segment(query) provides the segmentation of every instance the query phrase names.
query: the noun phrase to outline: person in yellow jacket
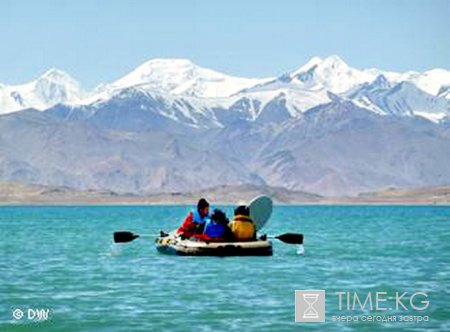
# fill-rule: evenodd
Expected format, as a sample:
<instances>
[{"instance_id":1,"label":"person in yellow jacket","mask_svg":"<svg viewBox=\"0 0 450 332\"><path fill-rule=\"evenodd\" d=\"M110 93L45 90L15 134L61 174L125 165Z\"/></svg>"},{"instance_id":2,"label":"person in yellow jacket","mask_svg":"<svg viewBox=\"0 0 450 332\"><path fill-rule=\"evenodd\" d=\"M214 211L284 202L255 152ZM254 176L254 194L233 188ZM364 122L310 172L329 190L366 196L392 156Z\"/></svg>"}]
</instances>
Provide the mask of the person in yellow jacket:
<instances>
[{"instance_id":1,"label":"person in yellow jacket","mask_svg":"<svg viewBox=\"0 0 450 332\"><path fill-rule=\"evenodd\" d=\"M251 241L256 240L256 227L254 223L249 216L250 214L249 208L246 206L240 206L235 209L234 213L234 217L233 221L229 224L229 228L230 228L234 236L234 241Z\"/></svg>"}]
</instances>

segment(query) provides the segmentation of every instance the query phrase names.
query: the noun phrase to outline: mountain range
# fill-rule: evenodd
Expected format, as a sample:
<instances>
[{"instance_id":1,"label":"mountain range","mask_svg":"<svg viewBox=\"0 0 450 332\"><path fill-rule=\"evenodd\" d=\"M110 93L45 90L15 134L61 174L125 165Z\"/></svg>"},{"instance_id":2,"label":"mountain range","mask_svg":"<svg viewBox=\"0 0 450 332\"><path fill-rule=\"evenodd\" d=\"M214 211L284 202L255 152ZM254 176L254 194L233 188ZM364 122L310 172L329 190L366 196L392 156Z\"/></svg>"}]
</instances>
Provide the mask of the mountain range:
<instances>
[{"instance_id":1,"label":"mountain range","mask_svg":"<svg viewBox=\"0 0 450 332\"><path fill-rule=\"evenodd\" d=\"M326 195L350 195L391 187L413 187L450 184L450 71L443 69L401 73L370 69L359 70L351 67L336 55L323 59L316 57L292 72L269 78L249 78L235 77L200 67L185 59L156 59L148 61L115 82L102 84L89 92L62 70L52 69L33 82L20 85L0 85L0 180L35 184L70 187L83 190L93 189L142 194L161 192L189 192L222 185L250 185L280 187Z\"/></svg>"}]
</instances>

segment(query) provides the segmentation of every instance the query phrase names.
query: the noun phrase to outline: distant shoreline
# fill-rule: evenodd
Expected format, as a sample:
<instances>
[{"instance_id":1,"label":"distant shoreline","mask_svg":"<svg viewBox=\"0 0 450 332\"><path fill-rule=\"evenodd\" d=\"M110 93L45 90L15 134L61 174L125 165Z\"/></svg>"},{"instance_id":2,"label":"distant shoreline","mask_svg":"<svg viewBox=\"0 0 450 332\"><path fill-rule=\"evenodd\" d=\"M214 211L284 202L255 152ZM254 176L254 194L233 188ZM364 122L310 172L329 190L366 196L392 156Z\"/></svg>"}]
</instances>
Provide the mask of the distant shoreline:
<instances>
[{"instance_id":1,"label":"distant shoreline","mask_svg":"<svg viewBox=\"0 0 450 332\"><path fill-rule=\"evenodd\" d=\"M244 203L259 195L266 195L271 197L276 205L285 206L314 205L321 206L344 205L411 205L444 206L450 205L450 186L445 186L407 189L395 188L389 188L382 191L360 194L356 196L336 197L326 197L311 193L300 191L294 191L283 188L275 187L246 185L226 186L221 186L188 193L173 192L142 195L115 192L104 190L90 190L82 191L64 187L54 187L31 184L9 183L0 183L0 206L42 206L46 205L57 206L77 206L81 205L94 206L110 206L114 205L133 206L149 205L154 206L193 206L200 197L205 197L215 205L235 205Z\"/></svg>"},{"instance_id":2,"label":"distant shoreline","mask_svg":"<svg viewBox=\"0 0 450 332\"><path fill-rule=\"evenodd\" d=\"M176 201L141 201L119 200L115 201L91 200L84 200L62 201L54 200L56 201L0 201L0 207L29 206L113 206L191 206L197 203L194 201L187 200L184 202ZM413 201L363 201L359 200L331 201L303 202L274 202L274 206L359 206L363 205L368 206L450 206L450 202ZM224 202L211 200L212 204L223 206L236 206L239 202Z\"/></svg>"}]
</instances>

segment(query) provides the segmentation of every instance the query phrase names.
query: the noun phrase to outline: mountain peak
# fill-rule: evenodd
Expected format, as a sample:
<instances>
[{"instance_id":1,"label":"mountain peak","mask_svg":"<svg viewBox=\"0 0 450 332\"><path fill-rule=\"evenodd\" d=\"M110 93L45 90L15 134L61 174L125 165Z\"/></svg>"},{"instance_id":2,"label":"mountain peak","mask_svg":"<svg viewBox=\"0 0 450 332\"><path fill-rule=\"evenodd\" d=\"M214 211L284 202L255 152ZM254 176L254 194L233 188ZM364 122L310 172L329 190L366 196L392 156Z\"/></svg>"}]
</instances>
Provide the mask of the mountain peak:
<instances>
[{"instance_id":1,"label":"mountain peak","mask_svg":"<svg viewBox=\"0 0 450 332\"><path fill-rule=\"evenodd\" d=\"M323 59L319 57L315 56L314 56L305 64L303 65L292 73L292 76L294 76L302 72L306 72L310 70L323 62Z\"/></svg>"},{"instance_id":2,"label":"mountain peak","mask_svg":"<svg viewBox=\"0 0 450 332\"><path fill-rule=\"evenodd\" d=\"M324 89L337 93L345 92L354 86L368 81L367 75L360 71L349 67L338 55L332 55L322 59L318 57L314 57L306 64L295 71L290 76L293 83L297 83L302 88L316 91Z\"/></svg>"},{"instance_id":3,"label":"mountain peak","mask_svg":"<svg viewBox=\"0 0 450 332\"><path fill-rule=\"evenodd\" d=\"M226 97L262 82L264 79L251 79L231 76L220 72L198 66L189 60L176 58L172 59L159 58L150 60L141 65L130 73L111 84L112 90L120 89L132 86L140 86L150 91L162 92L175 95L182 95L194 97Z\"/></svg>"},{"instance_id":4,"label":"mountain peak","mask_svg":"<svg viewBox=\"0 0 450 332\"><path fill-rule=\"evenodd\" d=\"M331 55L323 60L321 64L322 66L326 67L330 67L335 70L343 69L347 70L349 67L339 56L335 55Z\"/></svg>"},{"instance_id":5,"label":"mountain peak","mask_svg":"<svg viewBox=\"0 0 450 332\"><path fill-rule=\"evenodd\" d=\"M158 58L149 60L139 66L130 73L118 80L114 85L125 86L129 86L143 84L156 81L161 81L161 82L173 79L174 77L187 76L192 76L194 72L198 67L189 60L183 59Z\"/></svg>"},{"instance_id":6,"label":"mountain peak","mask_svg":"<svg viewBox=\"0 0 450 332\"><path fill-rule=\"evenodd\" d=\"M346 70L350 67L338 56L334 54L323 59L319 57L315 56L310 59L307 63L303 65L292 73L292 76L296 76L297 74L313 70L316 68L330 68L334 70L338 70L342 69Z\"/></svg>"},{"instance_id":7,"label":"mountain peak","mask_svg":"<svg viewBox=\"0 0 450 332\"><path fill-rule=\"evenodd\" d=\"M198 66L188 59L178 58L154 58L156 59L151 59L143 63L143 64L136 68L136 70L147 71L145 70L157 71L161 71L187 69L198 67Z\"/></svg>"},{"instance_id":8,"label":"mountain peak","mask_svg":"<svg viewBox=\"0 0 450 332\"><path fill-rule=\"evenodd\" d=\"M75 81L70 75L63 71L59 69L55 68L51 68L41 75L38 80L41 79L47 79L53 81L61 82L62 81Z\"/></svg>"},{"instance_id":9,"label":"mountain peak","mask_svg":"<svg viewBox=\"0 0 450 332\"><path fill-rule=\"evenodd\" d=\"M160 65L164 66L171 65L194 65L194 64L191 60L184 58L154 58L145 62L143 65Z\"/></svg>"},{"instance_id":10,"label":"mountain peak","mask_svg":"<svg viewBox=\"0 0 450 332\"><path fill-rule=\"evenodd\" d=\"M154 90L172 93L174 89L189 82L192 82L205 71L209 74L210 71L202 68L196 65L191 61L187 59L173 58L156 58L145 62L129 73L113 83L112 84L113 89L121 89L133 86L146 86Z\"/></svg>"},{"instance_id":11,"label":"mountain peak","mask_svg":"<svg viewBox=\"0 0 450 332\"><path fill-rule=\"evenodd\" d=\"M391 86L391 85L387 78L382 74L381 74L377 76L374 81L369 85L374 86L381 88L390 88Z\"/></svg>"}]
</instances>

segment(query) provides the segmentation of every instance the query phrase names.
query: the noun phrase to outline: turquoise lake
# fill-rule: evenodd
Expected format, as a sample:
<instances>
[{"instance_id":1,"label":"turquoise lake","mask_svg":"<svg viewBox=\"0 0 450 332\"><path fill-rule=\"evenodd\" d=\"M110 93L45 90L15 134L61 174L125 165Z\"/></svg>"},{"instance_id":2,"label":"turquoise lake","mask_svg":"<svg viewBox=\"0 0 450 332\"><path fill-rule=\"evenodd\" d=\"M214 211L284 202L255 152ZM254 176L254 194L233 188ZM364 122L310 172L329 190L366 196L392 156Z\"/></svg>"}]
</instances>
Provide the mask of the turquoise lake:
<instances>
[{"instance_id":1,"label":"turquoise lake","mask_svg":"<svg viewBox=\"0 0 450 332\"><path fill-rule=\"evenodd\" d=\"M173 229L179 225L190 207L184 206L104 206L30 207L0 207L0 331L298 331L302 330L329 331L352 331L401 330L405 331L450 330L450 207L440 206L276 206L271 219L263 230L267 234L276 235L288 232L304 233L305 237L305 255L297 255L297 247L274 241L274 255L270 257L184 257L161 255L155 249L152 234ZM425 310L417 311L408 306L409 310L363 311L339 310L336 292L358 292L362 297L369 292L386 292L389 296L398 292L426 292L429 305ZM326 290L326 323L294 323L294 291L310 289ZM427 322L333 322L333 316L359 315L428 316ZM122 245L112 244L112 233L118 230L129 230L150 236ZM49 320L27 319L28 309L49 309ZM14 319L13 312L19 308L26 314L20 319ZM224 207L229 215L232 207Z\"/></svg>"}]
</instances>

